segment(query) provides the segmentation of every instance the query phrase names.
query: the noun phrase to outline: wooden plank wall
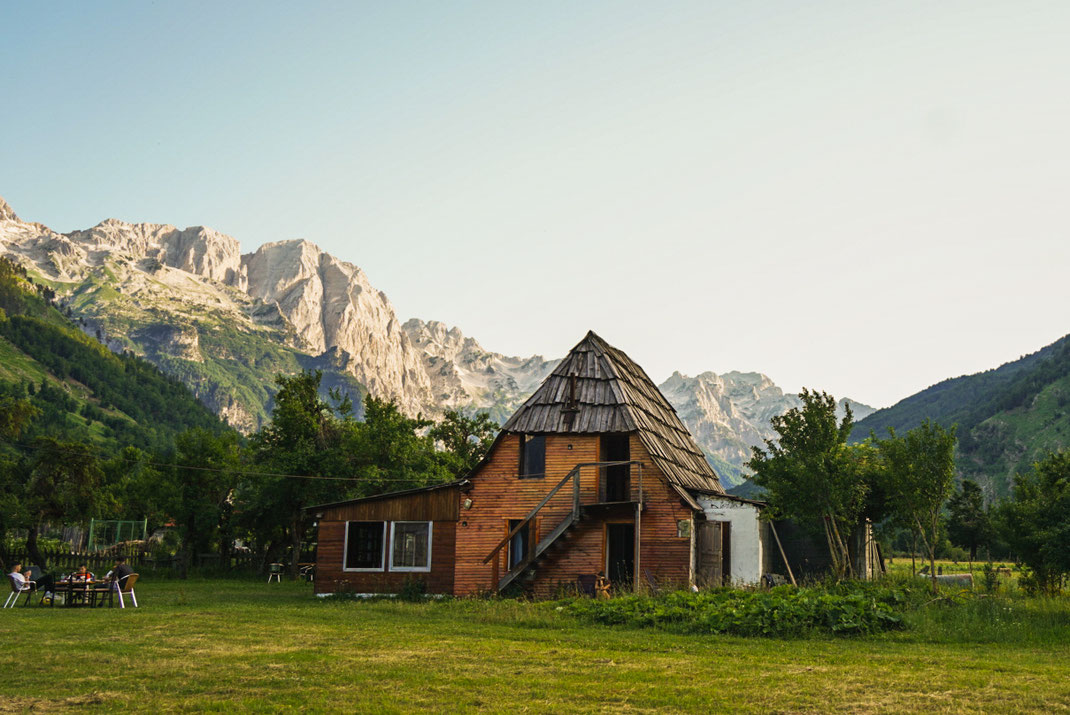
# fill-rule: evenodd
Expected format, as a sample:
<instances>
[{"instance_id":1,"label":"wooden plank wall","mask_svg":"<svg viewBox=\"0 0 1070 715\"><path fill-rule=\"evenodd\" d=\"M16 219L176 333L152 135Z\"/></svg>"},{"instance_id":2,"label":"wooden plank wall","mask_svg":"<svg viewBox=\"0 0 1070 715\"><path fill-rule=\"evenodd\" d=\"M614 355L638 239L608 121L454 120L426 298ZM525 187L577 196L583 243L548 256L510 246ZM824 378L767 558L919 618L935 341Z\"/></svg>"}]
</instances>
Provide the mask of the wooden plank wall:
<instances>
[{"instance_id":1,"label":"wooden plank wall","mask_svg":"<svg viewBox=\"0 0 1070 715\"><path fill-rule=\"evenodd\" d=\"M507 520L522 518L578 463L597 461L598 438L590 435L546 435L546 478L519 479L519 435L509 434L499 441L489 459L471 479L472 489L466 496L472 500L472 509L461 510L458 532L455 591L459 596L494 591L494 563L483 564L483 560L504 537ZM540 530L545 533L552 529L571 511L572 497L571 488L564 488L541 512ZM596 493L597 481L593 469L591 475L581 482L581 488ZM498 555L500 575L506 573L505 548Z\"/></svg>"},{"instance_id":2,"label":"wooden plank wall","mask_svg":"<svg viewBox=\"0 0 1070 715\"><path fill-rule=\"evenodd\" d=\"M423 581L429 593L452 594L454 589L454 567L459 501L459 488L454 487L334 507L324 510L318 526L317 568L315 586L315 593L353 592L358 593L394 593L399 591L408 578ZM343 565L346 521L432 521L431 572L344 572ZM389 558L389 543L386 553Z\"/></svg>"},{"instance_id":3,"label":"wooden plank wall","mask_svg":"<svg viewBox=\"0 0 1070 715\"><path fill-rule=\"evenodd\" d=\"M472 477L472 490L459 496L458 503L469 497L473 508L460 510L456 552L455 594L463 595L494 591L494 563L483 564L483 559L505 537L507 520L522 518L578 463L599 461L599 435L564 435L546 435L546 477L541 479L518 479L519 453L519 435L508 435L498 442L494 452L481 470ZM691 511L661 477L639 439L633 434L630 440L632 458L643 462L643 481L647 504L642 518L640 567L661 583L687 584L690 578L691 538L677 536L677 519L692 519ZM566 549L539 565L533 588L536 595L548 596L560 585L575 583L576 576L601 572L605 562L603 539L604 523L608 521L631 521L634 517L634 509L624 509L622 515L615 512L586 519L573 534ZM571 488L565 487L540 513L539 536L553 529L571 511L572 499ZM589 505L597 500L598 472L592 468L581 473L581 500ZM498 574L506 573L505 549L499 553Z\"/></svg>"},{"instance_id":4,"label":"wooden plank wall","mask_svg":"<svg viewBox=\"0 0 1070 715\"><path fill-rule=\"evenodd\" d=\"M434 521L445 520L456 520L458 516L458 487L453 486L392 497L363 501L323 509L321 520L332 521L365 520L413 521L428 520Z\"/></svg>"}]
</instances>

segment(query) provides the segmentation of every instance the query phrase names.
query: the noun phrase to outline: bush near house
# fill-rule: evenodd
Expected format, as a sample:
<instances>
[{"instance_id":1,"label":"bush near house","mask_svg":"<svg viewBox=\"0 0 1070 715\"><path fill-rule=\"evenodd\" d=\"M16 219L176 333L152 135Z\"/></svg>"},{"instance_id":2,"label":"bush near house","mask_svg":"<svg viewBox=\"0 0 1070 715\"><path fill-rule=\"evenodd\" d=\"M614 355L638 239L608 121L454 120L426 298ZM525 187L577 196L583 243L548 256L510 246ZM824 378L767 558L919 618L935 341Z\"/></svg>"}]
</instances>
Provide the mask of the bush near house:
<instances>
[{"instance_id":1,"label":"bush near house","mask_svg":"<svg viewBox=\"0 0 1070 715\"><path fill-rule=\"evenodd\" d=\"M563 608L584 619L603 624L658 628L678 633L721 634L750 636L794 637L820 633L842 635L868 634L901 628L903 624L902 611L917 599L920 588L879 586L863 583L843 583L835 586L799 589L785 586L763 591L736 590L725 588L700 592L678 591L659 596L625 595L608 600L579 599L568 601Z\"/></svg>"}]
</instances>

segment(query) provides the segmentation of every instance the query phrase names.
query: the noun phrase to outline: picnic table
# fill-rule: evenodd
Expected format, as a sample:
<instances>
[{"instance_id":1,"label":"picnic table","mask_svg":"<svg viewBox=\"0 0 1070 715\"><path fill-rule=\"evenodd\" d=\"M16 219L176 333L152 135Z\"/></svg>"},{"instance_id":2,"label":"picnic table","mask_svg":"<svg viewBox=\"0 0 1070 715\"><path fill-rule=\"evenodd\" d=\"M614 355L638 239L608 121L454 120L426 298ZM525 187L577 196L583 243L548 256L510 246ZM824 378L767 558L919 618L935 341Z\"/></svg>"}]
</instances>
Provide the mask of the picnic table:
<instances>
[{"instance_id":1,"label":"picnic table","mask_svg":"<svg viewBox=\"0 0 1070 715\"><path fill-rule=\"evenodd\" d=\"M96 579L92 580L88 579L65 579L56 582L51 606L55 605L56 596L63 594L64 598L64 606L68 607L81 606L95 607L102 604L111 590L112 584L111 580Z\"/></svg>"}]
</instances>

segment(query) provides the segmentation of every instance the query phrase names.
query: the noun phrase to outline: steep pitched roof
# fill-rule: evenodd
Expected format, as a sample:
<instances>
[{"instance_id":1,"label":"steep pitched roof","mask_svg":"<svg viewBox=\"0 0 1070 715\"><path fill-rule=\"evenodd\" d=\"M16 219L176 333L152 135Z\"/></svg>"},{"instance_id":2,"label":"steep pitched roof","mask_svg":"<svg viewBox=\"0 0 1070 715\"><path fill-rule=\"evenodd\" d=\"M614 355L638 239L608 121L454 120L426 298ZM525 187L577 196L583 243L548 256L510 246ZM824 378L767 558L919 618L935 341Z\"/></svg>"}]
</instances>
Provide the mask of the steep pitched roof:
<instances>
[{"instance_id":1,"label":"steep pitched roof","mask_svg":"<svg viewBox=\"0 0 1070 715\"><path fill-rule=\"evenodd\" d=\"M686 490L690 489L718 493L724 492L718 478L673 408L642 369L623 352L611 346L592 331L576 345L535 392L503 426L503 431L518 433L577 433L636 432L654 462L679 494L694 506L694 501Z\"/></svg>"}]
</instances>

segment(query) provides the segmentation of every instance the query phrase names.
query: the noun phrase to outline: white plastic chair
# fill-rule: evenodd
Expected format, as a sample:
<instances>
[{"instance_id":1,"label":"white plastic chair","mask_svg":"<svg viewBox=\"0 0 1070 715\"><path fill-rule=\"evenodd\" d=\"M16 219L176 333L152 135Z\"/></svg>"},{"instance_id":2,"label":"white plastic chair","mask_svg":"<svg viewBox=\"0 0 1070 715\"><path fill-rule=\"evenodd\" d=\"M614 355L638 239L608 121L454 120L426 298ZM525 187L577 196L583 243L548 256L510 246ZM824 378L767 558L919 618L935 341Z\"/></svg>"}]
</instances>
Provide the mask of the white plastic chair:
<instances>
[{"instance_id":1,"label":"white plastic chair","mask_svg":"<svg viewBox=\"0 0 1070 715\"><path fill-rule=\"evenodd\" d=\"M8 596L3 608L14 607L17 603L19 597L23 592L27 592L27 604L29 601L29 593L36 589L36 582L32 581L20 581L10 574L8 574L11 589L11 593Z\"/></svg>"}]
</instances>

